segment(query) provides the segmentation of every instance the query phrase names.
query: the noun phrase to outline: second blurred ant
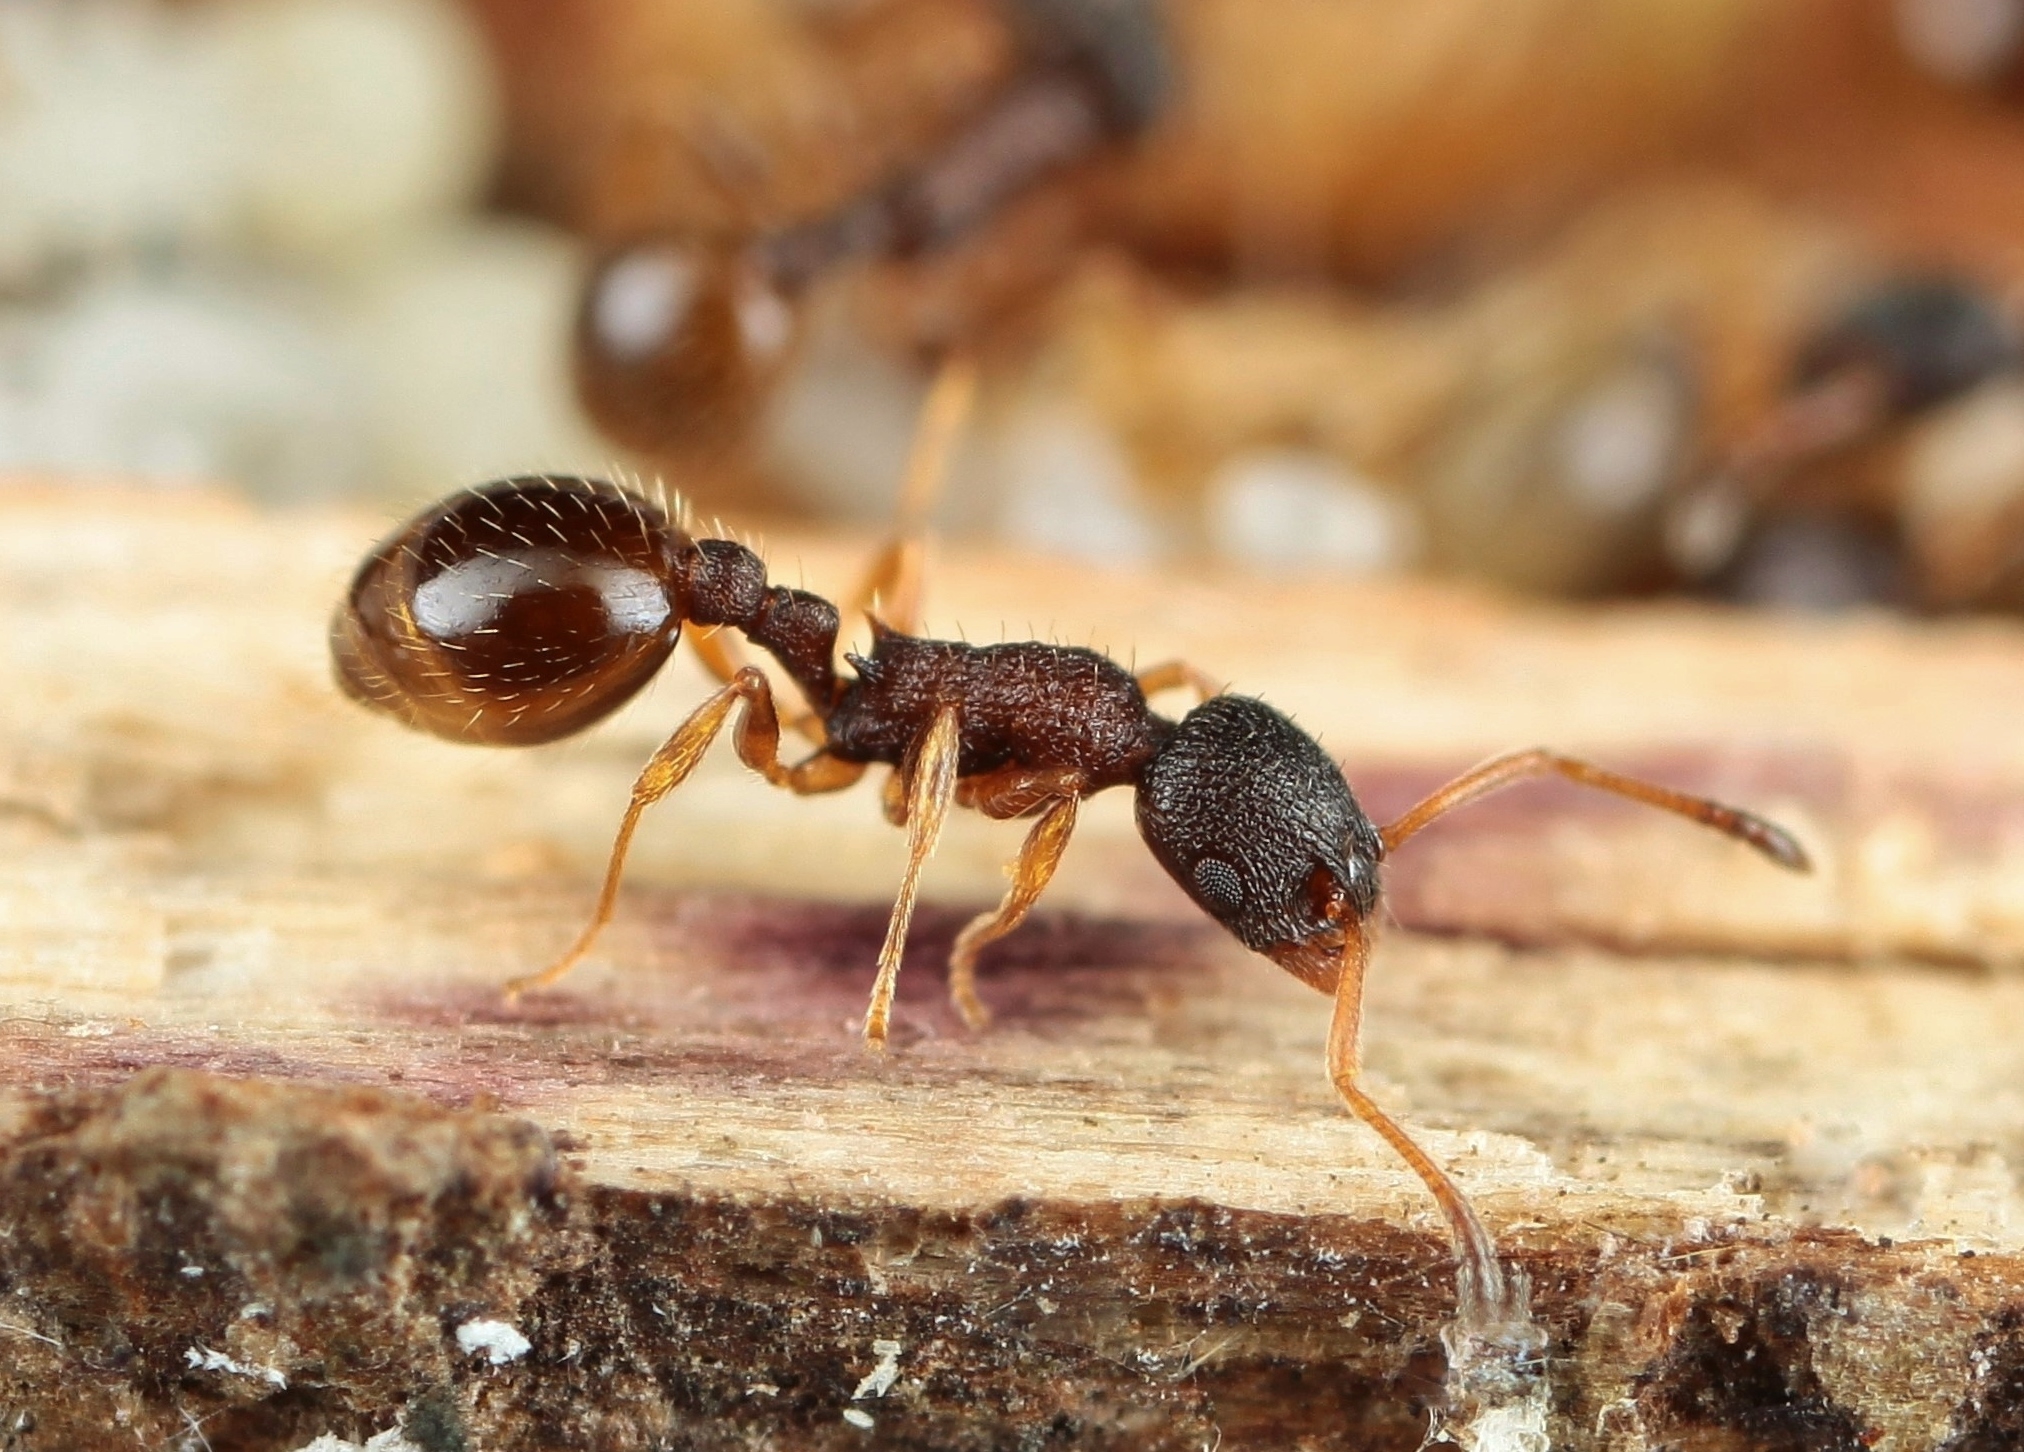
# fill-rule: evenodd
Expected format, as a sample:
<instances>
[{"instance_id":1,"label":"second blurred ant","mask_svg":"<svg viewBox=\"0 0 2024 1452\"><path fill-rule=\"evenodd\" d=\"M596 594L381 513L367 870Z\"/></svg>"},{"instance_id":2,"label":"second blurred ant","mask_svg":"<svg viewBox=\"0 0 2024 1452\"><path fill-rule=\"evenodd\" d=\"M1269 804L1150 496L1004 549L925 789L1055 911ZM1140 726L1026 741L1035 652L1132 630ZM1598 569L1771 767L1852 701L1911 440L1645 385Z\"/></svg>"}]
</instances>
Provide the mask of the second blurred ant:
<instances>
[{"instance_id":1,"label":"second blurred ant","mask_svg":"<svg viewBox=\"0 0 2024 1452\"><path fill-rule=\"evenodd\" d=\"M606 716L636 693L675 649L683 624L734 629L775 658L807 703L793 723L816 743L799 762L781 760L782 716L769 678L708 636L701 653L724 684L677 728L636 778L590 924L560 961L509 986L511 994L554 984L585 955L612 912L630 841L642 814L683 782L728 723L741 761L775 785L802 795L847 789L873 764L890 767L886 813L908 832L908 861L878 962L862 1033L870 1048L884 1049L903 947L925 865L953 805L1032 822L1003 900L959 933L948 967L953 1005L973 1029L987 1020L973 981L979 951L1018 926L1052 878L1085 797L1114 786L1135 790L1137 826L1153 855L1200 907L1241 941L1335 1001L1326 1057L1330 1079L1345 1104L1398 1152L1439 1202L1458 1246L1463 1314L1494 1319L1508 1299L1493 1240L1456 1184L1358 1084L1358 1029L1382 863L1441 815L1520 780L1549 774L1678 814L1739 839L1787 869L1806 870L1807 856L1788 832L1754 815L1541 749L1502 756L1466 773L1383 827L1363 813L1337 764L1309 734L1262 700L1220 693L1204 673L1177 661L1134 674L1093 650L1033 642L980 646L916 636L920 552L905 529L874 570L864 596L885 601L869 656L835 660L841 612L817 594L768 583L764 562L740 542L694 537L652 502L606 482L572 477L520 477L461 492L422 513L367 556L338 609L331 636L339 683L353 698L416 727L457 741L517 745L557 740ZM965 407L970 373L951 366L932 392L906 493L915 519ZM1190 686L1201 701L1177 721L1152 711L1149 695Z\"/></svg>"},{"instance_id":2,"label":"second blurred ant","mask_svg":"<svg viewBox=\"0 0 2024 1452\"><path fill-rule=\"evenodd\" d=\"M1009 84L911 165L818 215L752 222L727 233L700 235L661 228L626 234L595 259L580 299L573 338L578 395L601 430L612 440L651 455L714 456L748 437L793 353L803 299L820 278L858 261L911 261L970 242L1016 198L1098 156L1106 145L1145 126L1168 86L1162 22L1146 0L1010 0L1009 22L1020 37L1024 65ZM923 348L944 349L977 320L944 318L937 336L916 339ZM1025 258L1005 271L1020 274L1037 259Z\"/></svg>"}]
</instances>

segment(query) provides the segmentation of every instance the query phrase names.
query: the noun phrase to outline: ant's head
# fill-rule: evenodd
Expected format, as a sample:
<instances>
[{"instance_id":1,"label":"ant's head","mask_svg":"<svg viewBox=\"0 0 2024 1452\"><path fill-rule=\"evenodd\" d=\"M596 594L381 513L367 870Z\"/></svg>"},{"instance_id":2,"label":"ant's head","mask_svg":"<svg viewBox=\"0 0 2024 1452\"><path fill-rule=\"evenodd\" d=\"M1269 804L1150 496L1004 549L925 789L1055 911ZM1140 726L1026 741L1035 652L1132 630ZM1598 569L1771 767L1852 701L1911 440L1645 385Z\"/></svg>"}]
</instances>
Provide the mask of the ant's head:
<instances>
[{"instance_id":1,"label":"ant's head","mask_svg":"<svg viewBox=\"0 0 2024 1452\"><path fill-rule=\"evenodd\" d=\"M1137 815L1140 831L1156 858L1200 906L1246 944L1317 988L1333 990L1346 939L1378 904L1381 837L1356 802L1338 766L1312 738L1262 701L1225 694L1198 706L1179 723L1145 770L1138 784Z\"/></svg>"},{"instance_id":2,"label":"ant's head","mask_svg":"<svg viewBox=\"0 0 2024 1452\"><path fill-rule=\"evenodd\" d=\"M453 496L422 513L375 549L362 564L332 620L331 643L338 684L354 699L433 734L464 742L521 745L554 740L603 717L634 696L674 649L681 622L670 562L684 538L657 507L608 483L576 477L503 479Z\"/></svg>"}]
</instances>

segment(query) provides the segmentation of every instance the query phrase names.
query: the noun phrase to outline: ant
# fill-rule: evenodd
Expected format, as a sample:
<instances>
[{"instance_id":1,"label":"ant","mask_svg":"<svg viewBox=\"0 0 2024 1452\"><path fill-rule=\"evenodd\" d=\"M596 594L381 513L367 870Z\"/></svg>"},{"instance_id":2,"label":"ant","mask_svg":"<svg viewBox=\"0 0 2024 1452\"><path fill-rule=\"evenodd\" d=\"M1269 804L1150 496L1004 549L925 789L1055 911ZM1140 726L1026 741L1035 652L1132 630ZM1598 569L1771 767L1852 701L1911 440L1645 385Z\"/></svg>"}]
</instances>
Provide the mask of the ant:
<instances>
[{"instance_id":1,"label":"ant","mask_svg":"<svg viewBox=\"0 0 2024 1452\"><path fill-rule=\"evenodd\" d=\"M921 513L973 387L967 364L950 363L931 391L903 492L902 525L866 579L862 600L879 603L870 655L835 660L841 613L824 597L768 582L760 557L733 539L695 537L655 504L614 484L580 477L512 477L461 492L423 512L367 556L335 614L331 636L338 681L350 696L409 725L461 742L525 746L565 737L608 715L640 689L674 650L684 623L703 628L698 650L723 685L679 725L636 778L589 926L551 967L508 984L509 997L557 983L587 952L612 913L631 838L643 813L681 784L734 715L738 757L772 784L803 796L848 789L874 764L890 767L884 809L908 833L908 860L878 962L862 1035L869 1049L884 1050L901 956L923 869L952 806L1032 821L1003 900L961 930L948 963L952 1004L972 1030L988 1021L973 980L980 951L1018 926L1051 880L1085 797L1116 786L1135 789L1137 827L1154 856L1209 917L1306 984L1333 997L1327 1069L1344 1104L1391 1145L1434 1194L1457 1244L1464 1311L1504 1307L1507 1293L1490 1235L1455 1183L1358 1084L1359 1015L1384 862L1401 846L1444 814L1521 780L1550 774L1677 814L1738 839L1787 869L1809 869L1802 846L1782 828L1746 812L1539 748L1501 756L1465 773L1383 827L1364 814L1333 757L1265 701L1224 692L1203 672L1176 660L1134 674L1095 650L1027 641L981 646L917 636ZM768 676L731 651L723 627L772 654L807 703L787 724L814 742L813 752L790 765L781 759L782 713ZM1199 702L1177 721L1152 711L1148 697L1186 686Z\"/></svg>"},{"instance_id":2,"label":"ant","mask_svg":"<svg viewBox=\"0 0 2024 1452\"><path fill-rule=\"evenodd\" d=\"M1024 57L1020 73L923 156L817 215L698 234L661 226L632 231L595 257L580 294L572 339L577 396L606 437L647 454L711 457L735 448L754 428L796 349L806 297L819 280L855 263L925 261L977 240L991 223L1050 179L1067 185L1078 213L1087 202L1071 179L1090 172L1096 158L1149 125L1170 85L1160 18L1143 0L1094 6L1061 0L1019 0L1010 11ZM974 329L1050 267L1045 257L1000 261L996 279L920 325L935 335L916 339L929 352Z\"/></svg>"}]
</instances>

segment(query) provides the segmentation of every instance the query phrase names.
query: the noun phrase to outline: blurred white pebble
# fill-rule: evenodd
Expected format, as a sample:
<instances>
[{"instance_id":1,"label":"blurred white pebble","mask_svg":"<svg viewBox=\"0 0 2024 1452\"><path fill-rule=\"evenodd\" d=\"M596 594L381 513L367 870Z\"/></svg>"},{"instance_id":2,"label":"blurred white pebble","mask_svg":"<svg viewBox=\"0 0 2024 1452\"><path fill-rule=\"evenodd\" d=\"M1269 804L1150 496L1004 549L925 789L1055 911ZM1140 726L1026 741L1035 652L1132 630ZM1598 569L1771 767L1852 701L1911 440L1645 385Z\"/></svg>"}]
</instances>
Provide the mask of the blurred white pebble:
<instances>
[{"instance_id":1,"label":"blurred white pebble","mask_svg":"<svg viewBox=\"0 0 2024 1452\"><path fill-rule=\"evenodd\" d=\"M330 496L357 487L368 461L364 408L347 357L320 328L314 310L288 291L220 277L126 275L97 280L56 308L0 312L0 467L146 477L165 482L235 480L268 497Z\"/></svg>"},{"instance_id":2,"label":"blurred white pebble","mask_svg":"<svg viewBox=\"0 0 2024 1452\"><path fill-rule=\"evenodd\" d=\"M999 503L999 535L1011 543L1106 564L1141 563L1163 554L1161 533L1138 498L1132 461L1113 433L1082 409L1066 402L1045 402L1020 408L1000 427L994 440Z\"/></svg>"},{"instance_id":3,"label":"blurred white pebble","mask_svg":"<svg viewBox=\"0 0 2024 1452\"><path fill-rule=\"evenodd\" d=\"M488 475L537 469L606 471L612 455L579 410L568 373L568 336L581 258L567 237L534 224L489 222L447 228L371 254L343 278L307 276L287 282L254 268L124 271L94 279L55 304L0 310L0 468L148 478L159 482L229 481L273 502L363 494L406 504Z\"/></svg>"},{"instance_id":4,"label":"blurred white pebble","mask_svg":"<svg viewBox=\"0 0 2024 1452\"><path fill-rule=\"evenodd\" d=\"M207 11L226 71L243 221L256 240L291 252L336 253L386 233L436 224L477 202L494 154L500 129L500 102L481 40L463 10L441 0L230 0Z\"/></svg>"},{"instance_id":5,"label":"blurred white pebble","mask_svg":"<svg viewBox=\"0 0 2024 1452\"><path fill-rule=\"evenodd\" d=\"M1937 523L1948 518L1974 518L1983 522L2008 510L2024 493L2024 382L2008 378L1985 386L1929 416L1911 435L1906 457L1904 504L1909 520Z\"/></svg>"},{"instance_id":6,"label":"blurred white pebble","mask_svg":"<svg viewBox=\"0 0 2024 1452\"><path fill-rule=\"evenodd\" d=\"M398 500L431 498L452 485L512 471L609 470L614 451L598 437L576 402L569 370L571 325L583 265L577 247L561 233L533 223L487 221L454 227L378 254L333 298L333 311L354 359L369 412L376 471L368 492Z\"/></svg>"},{"instance_id":7,"label":"blurred white pebble","mask_svg":"<svg viewBox=\"0 0 2024 1452\"><path fill-rule=\"evenodd\" d=\"M218 56L186 18L157 5L125 0L8 0L0 5L0 246L0 281L19 283L56 260L102 255L160 242L210 240L226 231L232 213L233 157L224 143L231 127Z\"/></svg>"},{"instance_id":8,"label":"blurred white pebble","mask_svg":"<svg viewBox=\"0 0 2024 1452\"><path fill-rule=\"evenodd\" d=\"M1641 359L1608 373L1573 401L1559 425L1557 442L1565 490L1582 505L1604 516L1628 516L1651 506L1666 489L1690 440L1694 422L1688 389L1678 370L1655 358Z\"/></svg>"},{"instance_id":9,"label":"blurred white pebble","mask_svg":"<svg viewBox=\"0 0 2024 1452\"><path fill-rule=\"evenodd\" d=\"M1262 450L1235 454L1219 468L1209 485L1204 507L1211 538L1218 551L1251 565L1323 567L1346 572L1364 572L1405 567L1418 556L1422 533L1410 505L1360 476L1332 456L1310 451Z\"/></svg>"},{"instance_id":10,"label":"blurred white pebble","mask_svg":"<svg viewBox=\"0 0 2024 1452\"><path fill-rule=\"evenodd\" d=\"M467 16L447 0L223 0L215 5L171 7L128 0L3 0L0 17L0 283L26 284L64 261L232 244L312 257L326 256L354 242L438 220L471 204L483 184L497 142L499 105L480 39Z\"/></svg>"},{"instance_id":11,"label":"blurred white pebble","mask_svg":"<svg viewBox=\"0 0 2024 1452\"><path fill-rule=\"evenodd\" d=\"M1921 568L1928 594L1939 604L1970 603L2016 565L2024 547L2024 381L2004 379L1986 385L1919 422L1911 432L1906 451L1900 508L1908 546Z\"/></svg>"},{"instance_id":12,"label":"blurred white pebble","mask_svg":"<svg viewBox=\"0 0 2024 1452\"><path fill-rule=\"evenodd\" d=\"M819 299L800 351L782 381L766 419L763 457L798 499L829 518L882 525L892 517L896 490L911 448L926 384L918 374L881 352L854 329L844 308L822 306Z\"/></svg>"}]
</instances>

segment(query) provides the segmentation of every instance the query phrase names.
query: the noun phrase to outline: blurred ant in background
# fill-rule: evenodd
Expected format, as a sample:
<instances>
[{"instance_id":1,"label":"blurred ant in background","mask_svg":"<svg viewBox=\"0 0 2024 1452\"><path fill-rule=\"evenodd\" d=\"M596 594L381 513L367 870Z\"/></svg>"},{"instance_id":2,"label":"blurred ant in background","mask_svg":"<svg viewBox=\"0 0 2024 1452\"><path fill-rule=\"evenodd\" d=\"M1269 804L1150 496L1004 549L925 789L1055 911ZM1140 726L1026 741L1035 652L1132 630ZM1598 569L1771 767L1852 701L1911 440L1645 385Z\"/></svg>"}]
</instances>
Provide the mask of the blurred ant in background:
<instances>
[{"instance_id":1,"label":"blurred ant in background","mask_svg":"<svg viewBox=\"0 0 2024 1452\"><path fill-rule=\"evenodd\" d=\"M1139 131L1154 114L1169 83L1158 17L1147 3L1097 4L1082 0L1020 0L1010 8L1026 47L1023 70L931 153L820 215L721 235L692 235L665 230L625 239L596 258L581 297L573 335L578 393L596 423L612 440L651 456L717 456L748 438L794 350L803 298L819 279L851 263L916 260L966 241L1019 194L1096 156L1110 143ZM934 352L952 345L974 318L942 319L918 344Z\"/></svg>"},{"instance_id":2,"label":"blurred ant in background","mask_svg":"<svg viewBox=\"0 0 2024 1452\"><path fill-rule=\"evenodd\" d=\"M1095 233L1123 243L1121 268L1191 308L1202 277L1246 270L1250 232L1318 229L1266 273L1294 284L1364 282L1385 288L1343 310L1342 346L1366 351L1374 377L1317 378L1317 370L1265 369L1204 392L1191 428L1132 395L1194 368L1184 341L1157 357L1158 311L1141 337L1064 309L1048 315L1047 382L1018 395L992 442L1004 459L1090 337L1110 361L1062 390L1127 457L1129 501L1158 547L1310 552L1327 533L1271 515L1246 534L1254 514L1204 498L1247 453L1311 450L1347 484L1363 560L1440 569L1552 594L1619 593L1685 586L1739 602L1829 607L1872 601L1933 604L1989 602L2019 562L1997 547L1961 550L1958 500L1944 501L1937 547L1869 457L2015 359L2002 302L1954 276L1869 274L1867 293L1811 294L1797 265L1787 294L1747 299L1724 269L1757 265L1694 233L1668 232L1589 253L1617 285L1547 289L1503 319L1505 337L1538 326L1548 345L1503 366L1478 361L1505 348L1467 327L1469 313L1554 256L1521 226L1498 239L1495 167L1474 182L1421 178L1491 240L1450 255L1406 252L1445 291L1421 295L1402 262L1360 276L1361 233L1414 206L1380 168L1369 209L1317 196L1309 206L1216 168L1268 164L1259 136L1242 133L1173 167L1173 127L1110 167L1157 114L1202 133L1234 79L1189 47L1189 91L1163 114L1173 61L1156 7L1138 0L1004 0L1003 5L886 5L879 62L864 62L865 30L825 21L814 49L843 76L902 75L968 23L998 36L997 58L941 91L857 82L848 95L891 94L908 125L794 129L765 106L650 105L662 93L640 84L610 149L591 232L605 240L579 300L573 353L580 397L606 436L663 464L699 470L703 488L767 489L772 470L718 472L758 436L826 280L868 266L875 274L853 322L889 343L926 357L977 341L1074 270ZM1280 139L1347 149L1349 171L1314 165L1333 185L1437 123L1441 87L1425 80L1432 97L1351 124L1304 92L1315 119ZM1419 31L1371 21L1333 29L1259 20L1249 43L1406 45ZM1762 308L1767 316L1711 338L1667 311L1664 293L1696 268L1704 274L1687 311ZM1187 201L1140 216L1150 192L1225 200L1233 214L1220 243L1198 235ZM1702 411L1724 375L1761 373L1757 420ZM1437 411L1411 382L1423 368L1454 379L1453 397ZM1428 32L1465 94L1467 42ZM791 460L784 475L813 474L833 500L864 488ZM1240 125L1277 114L1252 99L1227 114ZM1334 347L1325 327L1288 336L1288 358L1307 340ZM1845 230L1814 216L1801 249ZM1456 241L1422 216L1423 243ZM2020 542L2024 519L1987 532ZM1734 245L1780 242L1745 228ZM1020 229L1048 205L1054 226ZM1471 144L1495 153L1494 127Z\"/></svg>"},{"instance_id":3,"label":"blurred ant in background","mask_svg":"<svg viewBox=\"0 0 2024 1452\"><path fill-rule=\"evenodd\" d=\"M1729 451L1709 479L1678 502L1668 523L1668 550L1681 572L1726 596L1749 603L1823 606L1901 600L1906 591L1892 525L1903 509L1902 481L1883 499L1850 498L1846 486L1824 498L1803 477L1804 469L1878 439L2024 365L2024 340L1999 298L1960 277L1913 274L1890 280L1857 296L1798 348L1785 397ZM2024 564L2024 549L1986 567L1977 594L2000 586L2002 573Z\"/></svg>"}]
</instances>

